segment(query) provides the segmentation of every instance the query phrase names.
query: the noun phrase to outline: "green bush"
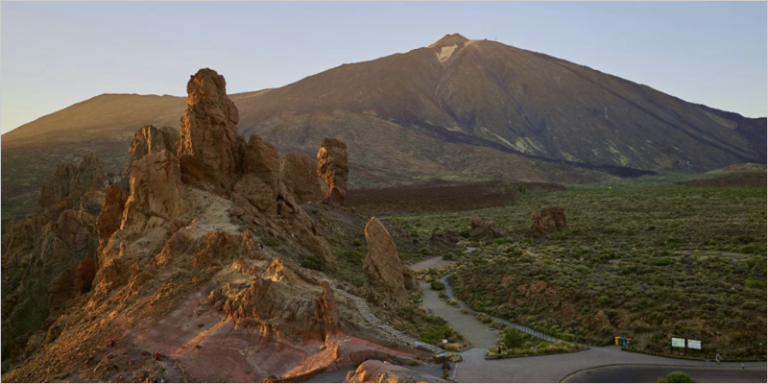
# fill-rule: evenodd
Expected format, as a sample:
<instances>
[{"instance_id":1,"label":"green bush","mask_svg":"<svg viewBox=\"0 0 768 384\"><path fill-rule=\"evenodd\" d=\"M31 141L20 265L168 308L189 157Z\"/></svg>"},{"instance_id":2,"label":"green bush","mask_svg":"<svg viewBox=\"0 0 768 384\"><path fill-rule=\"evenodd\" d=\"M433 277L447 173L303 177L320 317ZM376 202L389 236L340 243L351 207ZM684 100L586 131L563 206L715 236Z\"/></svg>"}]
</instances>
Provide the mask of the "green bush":
<instances>
[{"instance_id":1,"label":"green bush","mask_svg":"<svg viewBox=\"0 0 768 384\"><path fill-rule=\"evenodd\" d=\"M766 281L759 280L753 279L748 279L745 281L745 285L749 287L759 288L762 287L766 287Z\"/></svg>"},{"instance_id":2,"label":"green bush","mask_svg":"<svg viewBox=\"0 0 768 384\"><path fill-rule=\"evenodd\" d=\"M361 262L364 257L364 256L361 252L352 250L350 251L346 251L343 253L343 257L347 260L351 262L356 263Z\"/></svg>"},{"instance_id":3,"label":"green bush","mask_svg":"<svg viewBox=\"0 0 768 384\"><path fill-rule=\"evenodd\" d=\"M498 245L500 245L507 244L511 242L511 240L507 238L499 238L495 240L494 239L494 243Z\"/></svg>"},{"instance_id":4,"label":"green bush","mask_svg":"<svg viewBox=\"0 0 768 384\"><path fill-rule=\"evenodd\" d=\"M353 245L357 247L362 246L363 242L359 239L355 239L352 243Z\"/></svg>"},{"instance_id":5,"label":"green bush","mask_svg":"<svg viewBox=\"0 0 768 384\"><path fill-rule=\"evenodd\" d=\"M428 248L421 248L419 251L420 254L425 255L432 255L432 251Z\"/></svg>"},{"instance_id":6,"label":"green bush","mask_svg":"<svg viewBox=\"0 0 768 384\"><path fill-rule=\"evenodd\" d=\"M598 298L598 302L602 305L603 305L607 304L610 300L610 299L607 295L603 295Z\"/></svg>"},{"instance_id":7,"label":"green bush","mask_svg":"<svg viewBox=\"0 0 768 384\"><path fill-rule=\"evenodd\" d=\"M694 382L687 373L686 373L679 371L674 371L676 372L672 372L666 376L666 381L669 383L692 383Z\"/></svg>"},{"instance_id":8,"label":"green bush","mask_svg":"<svg viewBox=\"0 0 768 384\"><path fill-rule=\"evenodd\" d=\"M433 290L440 291L445 289L445 285L441 282L436 280L431 282L430 286Z\"/></svg>"},{"instance_id":9,"label":"green bush","mask_svg":"<svg viewBox=\"0 0 768 384\"><path fill-rule=\"evenodd\" d=\"M321 258L313 255L306 258L301 262L301 266L305 268L321 271L325 265L325 261Z\"/></svg>"},{"instance_id":10,"label":"green bush","mask_svg":"<svg viewBox=\"0 0 768 384\"><path fill-rule=\"evenodd\" d=\"M463 230L459 232L459 235L464 238L469 238L469 230Z\"/></svg>"},{"instance_id":11,"label":"green bush","mask_svg":"<svg viewBox=\"0 0 768 384\"><path fill-rule=\"evenodd\" d=\"M517 348L521 348L524 343L524 339L522 335L515 329L510 328L505 331L503 341L504 345L509 349Z\"/></svg>"},{"instance_id":12,"label":"green bush","mask_svg":"<svg viewBox=\"0 0 768 384\"><path fill-rule=\"evenodd\" d=\"M653 265L658 266L666 266L670 264L671 264L672 260L668 257L660 257L662 258L658 258L653 261Z\"/></svg>"},{"instance_id":13,"label":"green bush","mask_svg":"<svg viewBox=\"0 0 768 384\"><path fill-rule=\"evenodd\" d=\"M277 240L273 238L269 237L268 237L264 239L263 242L265 246L269 246L271 247L276 246L279 244Z\"/></svg>"}]
</instances>

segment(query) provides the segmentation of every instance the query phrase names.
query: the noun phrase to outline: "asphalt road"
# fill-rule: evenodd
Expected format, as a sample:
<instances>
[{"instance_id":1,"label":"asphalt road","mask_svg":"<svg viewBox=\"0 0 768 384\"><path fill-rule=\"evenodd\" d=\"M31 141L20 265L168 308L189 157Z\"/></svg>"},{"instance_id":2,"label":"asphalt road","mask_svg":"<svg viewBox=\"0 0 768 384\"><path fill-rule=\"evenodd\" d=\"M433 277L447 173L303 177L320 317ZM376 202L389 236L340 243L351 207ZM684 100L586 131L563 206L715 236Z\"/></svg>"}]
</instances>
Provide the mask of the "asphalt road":
<instances>
[{"instance_id":1,"label":"asphalt road","mask_svg":"<svg viewBox=\"0 0 768 384\"><path fill-rule=\"evenodd\" d=\"M739 368L707 367L673 366L618 365L614 366L594 368L578 372L567 377L563 382L580 383L654 383L658 377L664 377L671 372L680 371L687 373L696 383L726 383L730 382L749 383L765 383L767 379L766 367L751 367L744 369Z\"/></svg>"}]
</instances>

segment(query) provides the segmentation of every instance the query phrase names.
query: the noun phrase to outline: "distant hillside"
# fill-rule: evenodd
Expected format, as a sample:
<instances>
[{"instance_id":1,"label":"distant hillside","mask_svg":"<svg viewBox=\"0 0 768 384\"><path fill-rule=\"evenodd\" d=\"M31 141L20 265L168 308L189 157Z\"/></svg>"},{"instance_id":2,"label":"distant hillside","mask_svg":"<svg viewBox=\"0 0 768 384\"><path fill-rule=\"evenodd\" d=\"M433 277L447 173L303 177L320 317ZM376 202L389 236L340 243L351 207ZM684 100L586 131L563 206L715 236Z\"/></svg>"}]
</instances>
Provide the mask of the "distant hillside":
<instances>
[{"instance_id":1,"label":"distant hillside","mask_svg":"<svg viewBox=\"0 0 768 384\"><path fill-rule=\"evenodd\" d=\"M458 34L448 35L430 46L361 63L343 65L276 89L232 95L242 117L238 128L244 134L259 133L283 151L299 151L312 156L323 137L337 137L348 144L352 169L350 182L353 187L374 187L428 182L432 180L465 181L504 180L569 183L599 180L615 175L638 175L637 170L658 171L677 169L701 172L745 162L766 163L766 118L754 119L687 102L635 83L553 57L486 40L469 40ZM98 96L37 120L2 136L3 218L26 212L43 178L59 163L95 150L110 169L118 170L130 136L143 124L178 126L185 99L171 96L108 95Z\"/></svg>"}]
</instances>

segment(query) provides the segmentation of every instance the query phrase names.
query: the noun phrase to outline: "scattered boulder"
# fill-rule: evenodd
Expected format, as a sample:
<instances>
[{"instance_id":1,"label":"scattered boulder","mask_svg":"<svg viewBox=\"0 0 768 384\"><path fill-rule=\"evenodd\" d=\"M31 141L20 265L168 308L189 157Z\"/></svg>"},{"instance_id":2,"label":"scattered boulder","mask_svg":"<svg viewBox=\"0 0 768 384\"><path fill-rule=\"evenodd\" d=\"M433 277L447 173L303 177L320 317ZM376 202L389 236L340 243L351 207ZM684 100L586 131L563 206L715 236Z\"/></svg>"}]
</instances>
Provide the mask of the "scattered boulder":
<instances>
[{"instance_id":1,"label":"scattered boulder","mask_svg":"<svg viewBox=\"0 0 768 384\"><path fill-rule=\"evenodd\" d=\"M550 207L539 211L534 209L531 216L531 225L530 232L535 236L540 236L553 233L564 230L567 228L566 218L563 207Z\"/></svg>"},{"instance_id":2,"label":"scattered boulder","mask_svg":"<svg viewBox=\"0 0 768 384\"><path fill-rule=\"evenodd\" d=\"M367 360L360 364L355 371L350 371L347 375L345 382L350 383L423 383L446 382L449 381L428 374L412 370L405 367L392 364L378 360Z\"/></svg>"},{"instance_id":3,"label":"scattered boulder","mask_svg":"<svg viewBox=\"0 0 768 384\"><path fill-rule=\"evenodd\" d=\"M367 287L368 300L381 306L402 306L408 304L408 298L404 278L404 269L399 258L396 245L384 225L373 216L365 226L365 235L368 246L368 253L363 262L364 272L368 278Z\"/></svg>"},{"instance_id":4,"label":"scattered boulder","mask_svg":"<svg viewBox=\"0 0 768 384\"><path fill-rule=\"evenodd\" d=\"M301 205L306 203L319 202L324 199L327 187L318 176L318 169L317 162L302 154L295 152L290 152L283 155L280 165L280 182L286 187L287 191L293 195L297 203Z\"/></svg>"},{"instance_id":5,"label":"scattered boulder","mask_svg":"<svg viewBox=\"0 0 768 384\"><path fill-rule=\"evenodd\" d=\"M481 239L485 239L498 238L502 236L501 232L497 229L495 222L491 220L485 220L485 222L482 218L475 216L469 218L470 225L469 236L472 238Z\"/></svg>"},{"instance_id":6,"label":"scattered boulder","mask_svg":"<svg viewBox=\"0 0 768 384\"><path fill-rule=\"evenodd\" d=\"M213 190L221 193L231 190L234 176L240 171L241 155L241 147L245 141L238 135L236 126L239 121L239 112L227 95L225 78L215 71L207 68L200 70L192 76L187 85L188 98L186 110L181 120L180 135L180 144L177 150L184 182L208 190Z\"/></svg>"},{"instance_id":7,"label":"scattered boulder","mask_svg":"<svg viewBox=\"0 0 768 384\"><path fill-rule=\"evenodd\" d=\"M130 179L130 196L125 205L125 211L122 219L121 230L131 232L138 232L161 225L183 214L188 210L186 189L182 183L178 162L173 154L165 150L147 155L133 164Z\"/></svg>"},{"instance_id":8,"label":"scattered boulder","mask_svg":"<svg viewBox=\"0 0 768 384\"><path fill-rule=\"evenodd\" d=\"M431 241L447 245L454 245L462 240L462 239L458 231L454 230L447 230L441 233L433 232L430 238L430 242Z\"/></svg>"},{"instance_id":9,"label":"scattered boulder","mask_svg":"<svg viewBox=\"0 0 768 384\"><path fill-rule=\"evenodd\" d=\"M322 141L317 157L318 161L317 175L324 181L328 188L327 195L323 202L333 206L338 207L343 204L346 197L348 166L348 157L346 144L336 139L327 138Z\"/></svg>"}]
</instances>

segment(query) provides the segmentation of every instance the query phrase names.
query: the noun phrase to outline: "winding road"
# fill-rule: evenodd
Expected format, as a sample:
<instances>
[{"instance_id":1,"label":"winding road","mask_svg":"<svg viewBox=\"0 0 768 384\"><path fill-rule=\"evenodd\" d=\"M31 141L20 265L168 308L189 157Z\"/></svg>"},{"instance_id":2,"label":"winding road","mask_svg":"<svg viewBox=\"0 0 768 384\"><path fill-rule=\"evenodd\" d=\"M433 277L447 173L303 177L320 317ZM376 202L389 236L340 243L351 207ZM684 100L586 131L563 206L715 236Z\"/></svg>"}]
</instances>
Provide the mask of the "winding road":
<instances>
[{"instance_id":1,"label":"winding road","mask_svg":"<svg viewBox=\"0 0 768 384\"><path fill-rule=\"evenodd\" d=\"M748 363L743 371L739 363L724 363L718 366L714 363L708 362L675 359L621 351L619 347L594 347L588 350L574 353L498 360L485 360L484 356L489 347L495 344L497 333L471 315L461 313L459 308L451 306L438 296L438 292L431 289L427 283L420 281L423 291L423 305L448 322L450 326L462 334L473 344L474 348L462 353L464 362L457 365L455 372L455 380L462 382L559 382L565 380L569 382L633 382L654 381L658 377L675 370L690 370L689 374L697 381L702 382L712 381L765 382L766 376L766 362ZM440 267L451 263L437 256L412 265L410 269L419 270Z\"/></svg>"}]
</instances>

